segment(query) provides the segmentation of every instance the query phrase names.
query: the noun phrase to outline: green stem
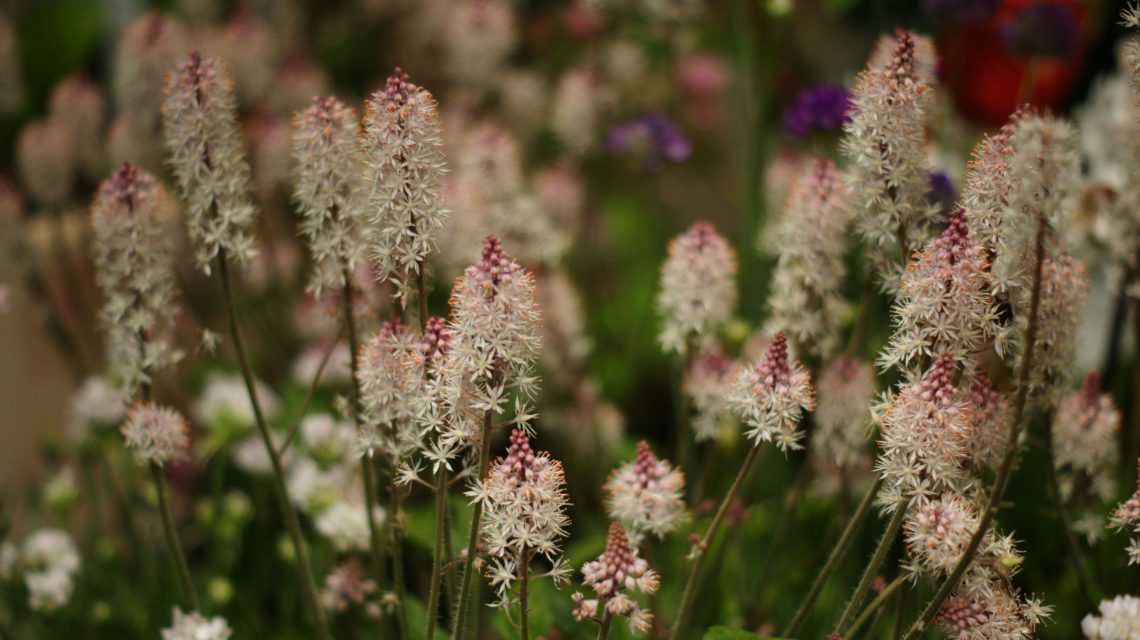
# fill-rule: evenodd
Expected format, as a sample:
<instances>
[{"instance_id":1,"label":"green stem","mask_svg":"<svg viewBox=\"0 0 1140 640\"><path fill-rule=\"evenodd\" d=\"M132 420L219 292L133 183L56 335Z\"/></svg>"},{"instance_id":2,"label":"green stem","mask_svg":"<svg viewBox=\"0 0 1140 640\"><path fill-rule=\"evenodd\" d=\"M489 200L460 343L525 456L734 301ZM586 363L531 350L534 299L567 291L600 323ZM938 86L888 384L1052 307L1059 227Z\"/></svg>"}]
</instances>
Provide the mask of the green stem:
<instances>
[{"instance_id":1,"label":"green stem","mask_svg":"<svg viewBox=\"0 0 1140 640\"><path fill-rule=\"evenodd\" d=\"M459 595L456 602L457 612L452 636L453 640L463 640L469 614L471 593L474 580L474 561L477 553L483 510L482 503L478 502L474 505L467 549L467 555L464 562L464 571ZM479 481L485 481L489 463L492 422L492 411L487 409L484 413L480 455L478 463Z\"/></svg>"},{"instance_id":2,"label":"green stem","mask_svg":"<svg viewBox=\"0 0 1140 640\"><path fill-rule=\"evenodd\" d=\"M313 615L318 637L322 640L332 640L324 610L320 604L314 578L297 515L291 504L286 487L281 462L270 436L269 428L258 399L252 369L247 356L238 323L226 256L222 254L218 258L219 270L233 344L259 431L271 461L276 496L292 542L301 575L301 587Z\"/></svg>"},{"instance_id":3,"label":"green stem","mask_svg":"<svg viewBox=\"0 0 1140 640\"><path fill-rule=\"evenodd\" d=\"M349 342L352 389L350 395L351 400L350 404L356 428L360 430L362 407L360 393L359 364L359 343L356 329L353 298L354 292L350 273L346 268L343 273L342 311L345 331ZM374 516L376 493L376 485L371 455L362 455L360 462L364 479L366 519L369 528L370 550L374 574L377 580L382 582L384 571L384 564L379 535Z\"/></svg>"},{"instance_id":4,"label":"green stem","mask_svg":"<svg viewBox=\"0 0 1140 640\"><path fill-rule=\"evenodd\" d=\"M823 567L818 574L791 621L780 635L787 637L794 637L810 613L824 586L846 555L854 541L858 532L870 511L883 481L880 476L866 493L857 510L847 525L839 540L832 550Z\"/></svg>"},{"instance_id":5,"label":"green stem","mask_svg":"<svg viewBox=\"0 0 1140 640\"><path fill-rule=\"evenodd\" d=\"M896 504L891 519L878 543L871 560L864 570L855 591L841 617L835 632L843 635L870 588L890 549L900 529L911 501L908 497Z\"/></svg>"},{"instance_id":6,"label":"green stem","mask_svg":"<svg viewBox=\"0 0 1140 640\"><path fill-rule=\"evenodd\" d=\"M608 640L610 629L612 625L612 614L607 610L605 610L601 621L597 640ZM599 603L600 608L605 609L605 601Z\"/></svg>"},{"instance_id":7,"label":"green stem","mask_svg":"<svg viewBox=\"0 0 1140 640\"><path fill-rule=\"evenodd\" d=\"M721 504L703 539L697 544L694 553L693 564L686 582L677 616L669 637L673 640L679 640L686 629L688 623L689 613L695 600L696 590L699 574L708 551L734 499L755 461L760 448L756 446L751 446L738 474Z\"/></svg>"},{"instance_id":8,"label":"green stem","mask_svg":"<svg viewBox=\"0 0 1140 640\"><path fill-rule=\"evenodd\" d=\"M871 602L855 621L845 636L847 638L853 638L871 616L893 593L897 589L906 581L905 576L899 576L882 590Z\"/></svg>"},{"instance_id":9,"label":"green stem","mask_svg":"<svg viewBox=\"0 0 1140 640\"><path fill-rule=\"evenodd\" d=\"M185 555L175 525L172 512L166 494L165 482L162 470L157 464L152 462L150 466L151 475L154 480L165 538L168 549L175 563L185 603L191 610L198 611L198 604Z\"/></svg>"},{"instance_id":10,"label":"green stem","mask_svg":"<svg viewBox=\"0 0 1140 640\"><path fill-rule=\"evenodd\" d=\"M1017 394L1007 436L1005 455L996 477L995 483L977 528L953 571L939 588L905 636L905 640L917 640L933 621L942 605L952 592L967 569L997 513L1016 460L1022 424L1027 405L1030 373L1037 339L1042 277L1045 255L1045 221L1039 216L1035 242L1035 262L1031 290L1029 313L1025 338L1025 349L1019 366Z\"/></svg>"},{"instance_id":11,"label":"green stem","mask_svg":"<svg viewBox=\"0 0 1140 640\"><path fill-rule=\"evenodd\" d=\"M520 619L519 630L520 640L530 640L528 617L529 591L529 570L530 552L524 547L519 556L519 570L520 589L519 593L520 599Z\"/></svg>"},{"instance_id":12,"label":"green stem","mask_svg":"<svg viewBox=\"0 0 1140 640\"><path fill-rule=\"evenodd\" d=\"M403 550L403 538L402 534L404 517L402 508L403 498L397 483L396 472L393 467L390 482L392 512L390 529L392 548L392 583L397 597L396 612L402 640L410 640L410 631L407 619L405 578Z\"/></svg>"},{"instance_id":13,"label":"green stem","mask_svg":"<svg viewBox=\"0 0 1140 640\"><path fill-rule=\"evenodd\" d=\"M436 523L433 552L433 562L428 601L426 639L433 640L438 616L444 554L444 538L448 526L447 519L447 504L448 474L446 465L440 463L436 481L436 508L435 519Z\"/></svg>"}]
</instances>

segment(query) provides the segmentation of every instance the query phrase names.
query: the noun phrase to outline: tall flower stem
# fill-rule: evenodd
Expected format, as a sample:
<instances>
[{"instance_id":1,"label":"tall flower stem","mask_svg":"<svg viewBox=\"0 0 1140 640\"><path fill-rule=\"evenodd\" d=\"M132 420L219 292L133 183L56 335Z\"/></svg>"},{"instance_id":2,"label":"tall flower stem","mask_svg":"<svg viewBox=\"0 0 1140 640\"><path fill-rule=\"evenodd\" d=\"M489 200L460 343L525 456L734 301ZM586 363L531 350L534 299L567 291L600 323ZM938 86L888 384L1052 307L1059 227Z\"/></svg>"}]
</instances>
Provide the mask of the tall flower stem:
<instances>
[{"instance_id":1,"label":"tall flower stem","mask_svg":"<svg viewBox=\"0 0 1140 640\"><path fill-rule=\"evenodd\" d=\"M916 640L929 627L943 604L957 585L980 545L989 526L996 516L1017 456L1019 440L1028 399L1029 378L1037 340L1041 287L1045 254L1045 221L1039 217L1036 230L1034 264L1029 311L1025 336L1025 349L1019 366L1017 393L1008 432L1003 460L979 524L953 571L939 588L905 636L905 640Z\"/></svg>"},{"instance_id":2,"label":"tall flower stem","mask_svg":"<svg viewBox=\"0 0 1140 640\"><path fill-rule=\"evenodd\" d=\"M519 628L520 640L530 640L528 619L529 620L528 608L529 602L529 568L530 554L529 550L524 547L520 554L519 563L519 572L520 588L519 592L520 602L520 621Z\"/></svg>"},{"instance_id":3,"label":"tall flower stem","mask_svg":"<svg viewBox=\"0 0 1140 640\"><path fill-rule=\"evenodd\" d=\"M686 582L676 618L669 639L679 640L686 629L690 611L695 600L698 578L707 553L734 499L741 487L757 457L760 447L751 446L738 474L717 511L705 535L695 547L692 567Z\"/></svg>"},{"instance_id":4,"label":"tall flower stem","mask_svg":"<svg viewBox=\"0 0 1140 640\"><path fill-rule=\"evenodd\" d=\"M275 493L293 545L301 577L301 588L315 619L317 635L321 640L331 640L325 613L319 602L315 581L297 516L290 502L285 484L281 462L271 439L269 429L257 396L253 375L237 320L235 304L226 256L222 254L218 256L219 273L222 283L231 337L258 428L272 465Z\"/></svg>"},{"instance_id":5,"label":"tall flower stem","mask_svg":"<svg viewBox=\"0 0 1140 640\"><path fill-rule=\"evenodd\" d=\"M1043 446L1046 457L1046 472L1049 485L1049 491L1059 523L1063 529L1068 553L1078 579L1078 583L1087 609L1092 609L1095 604L1090 592L1090 582L1073 528L1061 496L1060 486L1057 476L1055 464L1055 453L1053 433L1053 416L1050 410L1043 420Z\"/></svg>"},{"instance_id":6,"label":"tall flower stem","mask_svg":"<svg viewBox=\"0 0 1140 640\"><path fill-rule=\"evenodd\" d=\"M433 562L427 607L427 616L426 639L433 640L438 616L444 554L444 538L448 526L447 517L447 496L448 474L446 465L441 463L436 475L435 516L436 523L433 552Z\"/></svg>"},{"instance_id":7,"label":"tall flower stem","mask_svg":"<svg viewBox=\"0 0 1140 640\"><path fill-rule=\"evenodd\" d=\"M342 311L345 331L349 344L352 389L350 395L353 418L359 430L362 408L360 394L359 367L359 341L356 328L354 309L354 292L350 272L345 268L343 276ZM378 529L374 516L376 496L376 484L371 455L363 455L361 459L361 466L364 479L366 519L369 530L370 550L374 574L377 580L381 582L384 572L384 562Z\"/></svg>"},{"instance_id":8,"label":"tall flower stem","mask_svg":"<svg viewBox=\"0 0 1140 640\"><path fill-rule=\"evenodd\" d=\"M905 499L896 505L892 516L877 545L871 560L865 567L855 591L847 605L836 628L836 632L843 635L848 625L853 619L867 593L870 589L874 579L886 558L887 553L891 547L900 529L910 504L910 499Z\"/></svg>"},{"instance_id":9,"label":"tall flower stem","mask_svg":"<svg viewBox=\"0 0 1140 640\"><path fill-rule=\"evenodd\" d=\"M599 602L599 608L603 610L603 615L600 624L597 640L608 640L610 629L612 625L613 615L606 609L606 601Z\"/></svg>"},{"instance_id":10,"label":"tall flower stem","mask_svg":"<svg viewBox=\"0 0 1140 640\"><path fill-rule=\"evenodd\" d=\"M845 637L850 638L854 637L861 628L879 608L906 580L906 576L899 576L884 588L870 603L853 623Z\"/></svg>"},{"instance_id":11,"label":"tall flower stem","mask_svg":"<svg viewBox=\"0 0 1140 640\"><path fill-rule=\"evenodd\" d=\"M172 512L167 495L162 468L153 462L149 466L154 481L166 544L177 568L179 580L185 603L191 610L198 610L198 604L184 551L176 529Z\"/></svg>"},{"instance_id":12,"label":"tall flower stem","mask_svg":"<svg viewBox=\"0 0 1140 640\"><path fill-rule=\"evenodd\" d=\"M405 578L403 548L403 497L397 482L395 467L393 468L390 483L392 512L390 530L392 550L392 583L397 597L396 614L402 640L410 640L410 631L407 619Z\"/></svg>"},{"instance_id":13,"label":"tall flower stem","mask_svg":"<svg viewBox=\"0 0 1140 640\"><path fill-rule=\"evenodd\" d=\"M882 477L878 477L865 495L859 506L847 525L800 605L791 621L780 635L794 638L810 613L824 586L849 551L862 525L870 511L876 496L883 483Z\"/></svg>"},{"instance_id":14,"label":"tall flower stem","mask_svg":"<svg viewBox=\"0 0 1140 640\"><path fill-rule=\"evenodd\" d=\"M483 512L482 502L477 502L474 506L472 516L466 557L464 563L464 569L460 591L456 602L457 610L452 638L458 640L464 638L471 603L470 602L474 580L474 563L478 545ZM490 442L493 423L491 410L485 410L480 455L478 463L479 481L486 480L490 455Z\"/></svg>"}]
</instances>

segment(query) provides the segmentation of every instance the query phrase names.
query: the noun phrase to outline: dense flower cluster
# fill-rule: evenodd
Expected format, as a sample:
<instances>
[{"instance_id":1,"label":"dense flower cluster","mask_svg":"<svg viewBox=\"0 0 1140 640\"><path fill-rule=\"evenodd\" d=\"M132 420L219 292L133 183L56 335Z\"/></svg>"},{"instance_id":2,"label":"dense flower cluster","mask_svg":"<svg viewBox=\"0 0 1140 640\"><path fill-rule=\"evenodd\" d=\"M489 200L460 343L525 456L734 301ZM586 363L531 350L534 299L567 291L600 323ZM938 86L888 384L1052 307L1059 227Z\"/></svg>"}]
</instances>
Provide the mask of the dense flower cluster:
<instances>
[{"instance_id":1,"label":"dense flower cluster","mask_svg":"<svg viewBox=\"0 0 1140 640\"><path fill-rule=\"evenodd\" d=\"M75 585L75 575L80 569L82 562L78 549L70 534L61 529L48 527L36 530L26 538L14 564L23 572L29 600L28 604L33 610L50 611L64 606L70 599Z\"/></svg>"},{"instance_id":2,"label":"dense flower cluster","mask_svg":"<svg viewBox=\"0 0 1140 640\"><path fill-rule=\"evenodd\" d=\"M756 447L765 442L773 442L784 452L801 448L799 441L804 434L797 429L804 412L814 410L815 402L809 374L803 370L799 362L789 362L786 333L781 332L774 337L766 353L751 366L741 369L728 397L733 412L750 428L745 434Z\"/></svg>"},{"instance_id":3,"label":"dense flower cluster","mask_svg":"<svg viewBox=\"0 0 1140 640\"><path fill-rule=\"evenodd\" d=\"M234 634L223 617L208 618L195 611L187 613L176 607L173 610L171 626L161 631L162 640L229 640Z\"/></svg>"},{"instance_id":4,"label":"dense flower cluster","mask_svg":"<svg viewBox=\"0 0 1140 640\"><path fill-rule=\"evenodd\" d=\"M874 267L886 291L894 291L912 252L922 245L927 227L937 211L927 200L928 176L924 138L932 90L924 73L914 37L909 32L899 32L888 62L876 66L874 62L858 76L851 98L850 121L846 124L843 152L851 164L847 172L851 191L861 212L858 225Z\"/></svg>"},{"instance_id":5,"label":"dense flower cluster","mask_svg":"<svg viewBox=\"0 0 1140 640\"><path fill-rule=\"evenodd\" d=\"M1101 392L1098 374L1090 373L1086 377L1081 390L1063 398L1057 406L1053 422L1055 449L1054 463L1058 471L1062 499L1071 500L1083 489L1099 504L1111 499L1115 495L1116 485L1113 472L1118 466L1120 456L1117 443L1122 417L1109 394ZM1098 527L1088 534L1100 533Z\"/></svg>"},{"instance_id":6,"label":"dense flower cluster","mask_svg":"<svg viewBox=\"0 0 1140 640\"><path fill-rule=\"evenodd\" d=\"M843 314L842 286L846 271L843 258L846 246L845 237L851 214L849 206L850 196L842 176L830 161L818 158L809 161L793 187L779 219L775 240L780 249L772 284L770 325L788 331L798 354L811 354L827 357L833 354L838 345L840 319Z\"/></svg>"},{"instance_id":7,"label":"dense flower cluster","mask_svg":"<svg viewBox=\"0 0 1140 640\"><path fill-rule=\"evenodd\" d=\"M945 602L936 619L948 636L961 640L1028 640L1035 637L1035 630L1050 614L1050 609L1033 598L1024 598L1009 589L1004 583L997 583L986 596L966 596L959 594L952 596Z\"/></svg>"},{"instance_id":8,"label":"dense flower cluster","mask_svg":"<svg viewBox=\"0 0 1140 640\"><path fill-rule=\"evenodd\" d=\"M183 416L173 409L152 404L134 406L129 412L121 430L127 448L133 450L137 458L141 461L162 465L179 460L184 456L189 445L189 424Z\"/></svg>"},{"instance_id":9,"label":"dense flower cluster","mask_svg":"<svg viewBox=\"0 0 1140 640\"><path fill-rule=\"evenodd\" d=\"M1077 331L1088 294L1089 282L1084 262L1063 254L1055 258L1047 258L1042 267L1040 302L1037 318L1038 328L1037 341L1029 384L1030 393L1052 407L1071 379L1073 360L1076 349ZM1014 362L1018 363L1023 354L1024 345L1017 341L1014 346ZM1018 324L1023 336L1028 324L1028 318L1020 315ZM1026 298L1029 292L1021 291L1015 298Z\"/></svg>"},{"instance_id":10,"label":"dense flower cluster","mask_svg":"<svg viewBox=\"0 0 1140 640\"><path fill-rule=\"evenodd\" d=\"M1140 598L1129 595L1119 595L1109 600L1104 600L1099 603L1098 610L1099 615L1091 613L1085 616L1081 622L1081 628L1086 640L1130 640L1140 635Z\"/></svg>"},{"instance_id":11,"label":"dense flower cluster","mask_svg":"<svg viewBox=\"0 0 1140 640\"><path fill-rule=\"evenodd\" d=\"M688 395L692 404L692 428L694 440L700 442L715 438L722 425L731 418L730 406L726 399L728 390L733 380L737 363L726 355L717 343L713 342L701 349L699 354L695 355L691 366L684 377L684 390Z\"/></svg>"},{"instance_id":12,"label":"dense flower cluster","mask_svg":"<svg viewBox=\"0 0 1140 640\"><path fill-rule=\"evenodd\" d=\"M683 354L687 353L692 339L713 335L734 314L739 294L736 283L737 262L735 252L710 223L698 222L685 233L671 241L668 248L668 257L662 267L657 307L663 323L660 338L666 350Z\"/></svg>"},{"instance_id":13,"label":"dense flower cluster","mask_svg":"<svg viewBox=\"0 0 1140 640\"><path fill-rule=\"evenodd\" d=\"M914 577L923 573L942 579L953 571L979 525L981 516L977 507L957 493L948 492L934 499L920 501L910 512L904 523L904 537L912 564L908 568ZM985 534L958 588L959 593L986 595L992 591L991 584L1021 562L1021 556L1010 537L997 535L991 528Z\"/></svg>"},{"instance_id":14,"label":"dense flower cluster","mask_svg":"<svg viewBox=\"0 0 1140 640\"><path fill-rule=\"evenodd\" d=\"M309 288L318 294L324 288L340 288L346 284L345 280L364 263L367 247L368 235L364 222L364 197L358 141L359 124L354 110L332 97L314 98L312 106L294 117L292 140L295 174L294 194L302 216L301 230L307 238L314 262Z\"/></svg>"},{"instance_id":15,"label":"dense flower cluster","mask_svg":"<svg viewBox=\"0 0 1140 640\"><path fill-rule=\"evenodd\" d=\"M1118 505L1109 518L1110 526L1119 530L1129 529L1131 535L1127 551L1130 564L1140 564L1140 487L1127 500Z\"/></svg>"},{"instance_id":16,"label":"dense flower cluster","mask_svg":"<svg viewBox=\"0 0 1140 640\"><path fill-rule=\"evenodd\" d=\"M193 51L167 78L162 109L165 141L171 170L178 184L185 207L189 233L199 268L209 275L211 262L216 258L246 262L255 254L254 228L256 224L256 211L250 197L250 168L245 156L238 127L233 85L221 63Z\"/></svg>"},{"instance_id":17,"label":"dense flower cluster","mask_svg":"<svg viewBox=\"0 0 1140 640\"><path fill-rule=\"evenodd\" d=\"M476 481L466 494L483 505L482 537L491 561L490 580L498 595L500 606L507 606L511 602L510 591L518 576L534 555L541 555L555 566L555 580L561 581L565 577L561 565L560 542L566 536L569 521L566 510L569 505L561 463L544 452L536 452L531 448L529 438L520 428L511 432L507 456L493 461L485 481Z\"/></svg>"},{"instance_id":18,"label":"dense flower cluster","mask_svg":"<svg viewBox=\"0 0 1140 640\"><path fill-rule=\"evenodd\" d=\"M974 373L974 380L967 393L966 400L972 411L973 425L972 433L968 443L969 456L976 471L997 468L1005 448L1010 417L1009 412L1010 408L1008 398L994 388L989 376L984 370L979 370Z\"/></svg>"},{"instance_id":19,"label":"dense flower cluster","mask_svg":"<svg viewBox=\"0 0 1140 640\"><path fill-rule=\"evenodd\" d=\"M362 345L358 363L362 411L359 438L361 451L371 457L378 449L395 467L407 461L410 454L419 448L420 426L414 422L410 397L415 392L419 382L410 366L419 339L415 332L396 318L385 323L379 332Z\"/></svg>"},{"instance_id":20,"label":"dense flower cluster","mask_svg":"<svg viewBox=\"0 0 1140 640\"><path fill-rule=\"evenodd\" d=\"M174 358L166 337L178 309L174 301L175 286L174 251L167 212L162 205L160 190L153 177L132 165L124 163L110 178L102 183L91 210L91 223L94 234L93 252L96 269L96 280L106 299L102 312L110 359L118 369L126 388L131 389L150 381L150 376Z\"/></svg>"},{"instance_id":21,"label":"dense flower cluster","mask_svg":"<svg viewBox=\"0 0 1140 640\"><path fill-rule=\"evenodd\" d=\"M893 508L902 499L941 494L945 490L960 491L968 481L964 465L967 460L972 427L970 409L962 393L953 384L956 361L951 354L942 354L923 377L907 384L893 397L879 419L881 452L875 467L886 483L879 500L888 508Z\"/></svg>"},{"instance_id":22,"label":"dense flower cluster","mask_svg":"<svg viewBox=\"0 0 1140 640\"><path fill-rule=\"evenodd\" d=\"M611 524L606 540L606 546L602 555L582 566L583 584L593 590L596 598L588 600L579 591L572 596L576 606L573 614L576 620L596 617L600 613L612 616L626 616L633 632L644 633L652 628L653 615L650 610L641 606L629 593L641 592L647 594L654 594L660 586L659 577L631 544L621 524L615 522Z\"/></svg>"},{"instance_id":23,"label":"dense flower cluster","mask_svg":"<svg viewBox=\"0 0 1140 640\"><path fill-rule=\"evenodd\" d=\"M922 373L935 356L944 353L950 353L958 363L972 362L998 330L999 317L989 291L988 262L983 249L972 242L963 210L952 212L949 226L940 237L930 242L913 260L905 273L892 313L894 328L890 341L880 358L883 367L898 367L912 378Z\"/></svg>"},{"instance_id":24,"label":"dense flower cluster","mask_svg":"<svg viewBox=\"0 0 1140 640\"><path fill-rule=\"evenodd\" d=\"M400 299L406 303L417 279L422 277L426 259L435 247L436 235L447 216L441 193L445 167L437 104L430 92L412 83L402 70L396 69L383 89L376 92L367 103L363 148L367 168L366 175L371 225L376 231L374 254L381 279L392 278L397 285Z\"/></svg>"},{"instance_id":25,"label":"dense flower cluster","mask_svg":"<svg viewBox=\"0 0 1140 640\"><path fill-rule=\"evenodd\" d=\"M621 466L612 473L605 485L607 496L606 504L608 515L626 528L634 544L639 544L643 535L647 534L662 538L679 527L687 517L684 499L684 477L682 472L667 461L657 458L649 444L644 440L639 442L636 460Z\"/></svg>"}]
</instances>

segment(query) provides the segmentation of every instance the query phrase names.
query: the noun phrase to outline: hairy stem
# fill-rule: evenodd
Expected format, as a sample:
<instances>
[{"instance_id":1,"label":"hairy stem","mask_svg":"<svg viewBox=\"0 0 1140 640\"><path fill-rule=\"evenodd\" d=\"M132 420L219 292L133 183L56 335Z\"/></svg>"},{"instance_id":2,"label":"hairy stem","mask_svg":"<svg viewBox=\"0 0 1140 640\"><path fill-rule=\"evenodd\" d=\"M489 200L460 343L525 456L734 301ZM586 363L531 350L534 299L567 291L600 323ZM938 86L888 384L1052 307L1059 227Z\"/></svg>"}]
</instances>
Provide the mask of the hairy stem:
<instances>
[{"instance_id":1,"label":"hairy stem","mask_svg":"<svg viewBox=\"0 0 1140 640\"><path fill-rule=\"evenodd\" d=\"M342 312L345 332L349 341L351 380L350 404L356 428L360 430L362 407L360 392L359 367L359 342L356 329L353 298L354 292L350 274L346 268L343 274ZM373 569L376 579L382 583L384 564L378 529L373 515L375 510L376 488L375 476L370 455L363 455L360 462L364 478L366 519L369 528L370 548Z\"/></svg>"},{"instance_id":2,"label":"hairy stem","mask_svg":"<svg viewBox=\"0 0 1140 640\"><path fill-rule=\"evenodd\" d=\"M436 475L435 516L436 525L435 530L433 553L433 562L427 607L427 625L425 637L429 640L433 639L438 616L443 563L445 534L448 526L447 517L447 502L448 476L447 467L441 463Z\"/></svg>"},{"instance_id":3,"label":"hairy stem","mask_svg":"<svg viewBox=\"0 0 1140 640\"><path fill-rule=\"evenodd\" d=\"M869 590L889 551L900 529L911 501L906 498L896 505L890 521L878 543L870 561L864 569L859 582L841 617L836 629L837 633L843 635Z\"/></svg>"},{"instance_id":4,"label":"hairy stem","mask_svg":"<svg viewBox=\"0 0 1140 640\"><path fill-rule=\"evenodd\" d=\"M739 472L714 517L705 535L695 547L692 566L686 582L677 615L670 636L670 640L679 640L686 629L690 611L695 600L697 583L702 566L708 551L728 511L731 504L741 487L757 457L760 447L751 446Z\"/></svg>"},{"instance_id":5,"label":"hairy stem","mask_svg":"<svg viewBox=\"0 0 1140 640\"><path fill-rule=\"evenodd\" d=\"M850 520L804 598L791 621L780 635L787 637L794 637L808 617L824 586L846 555L854 541L858 532L870 511L883 481L880 476L866 493L857 510Z\"/></svg>"},{"instance_id":6,"label":"hairy stem","mask_svg":"<svg viewBox=\"0 0 1140 640\"><path fill-rule=\"evenodd\" d=\"M988 528L996 516L1017 456L1018 445L1028 400L1029 380L1037 338L1042 276L1045 256L1045 221L1039 218L1036 233L1034 267L1030 296L1030 303L1023 353L1019 368L1017 393L1008 431L1004 457L981 519L970 541L954 569L929 602L905 636L905 640L917 640L933 621L942 605L957 585L976 553Z\"/></svg>"},{"instance_id":7,"label":"hairy stem","mask_svg":"<svg viewBox=\"0 0 1140 640\"><path fill-rule=\"evenodd\" d=\"M226 256L220 254L218 261L230 331L234 347L258 428L272 464L275 493L293 545L301 578L301 589L314 617L318 637L322 640L331 640L325 613L319 602L317 589L297 516L290 502L285 483L281 462L270 436L270 432L257 396L253 374L244 345L238 323Z\"/></svg>"},{"instance_id":8,"label":"hairy stem","mask_svg":"<svg viewBox=\"0 0 1140 640\"><path fill-rule=\"evenodd\" d=\"M185 604L192 610L198 610L198 605L190 573L183 548L176 527L166 491L166 485L162 469L158 464L151 462L150 467L151 474L154 481L166 544L176 566L180 585L183 595Z\"/></svg>"},{"instance_id":9,"label":"hairy stem","mask_svg":"<svg viewBox=\"0 0 1140 640\"><path fill-rule=\"evenodd\" d=\"M464 569L460 591L456 602L457 610L452 638L458 640L464 639L471 602L470 601L474 580L474 561L477 553L483 510L482 502L477 502L474 506L472 516L466 557L464 561ZM485 410L480 453L478 464L479 474L478 478L481 482L486 479L488 469L490 453L490 442L493 423L491 410Z\"/></svg>"},{"instance_id":10,"label":"hairy stem","mask_svg":"<svg viewBox=\"0 0 1140 640\"><path fill-rule=\"evenodd\" d=\"M869 619L872 613L876 612L879 608L906 580L906 576L900 576L896 578L879 593L863 611L851 626L850 630L844 637L852 639Z\"/></svg>"}]
</instances>

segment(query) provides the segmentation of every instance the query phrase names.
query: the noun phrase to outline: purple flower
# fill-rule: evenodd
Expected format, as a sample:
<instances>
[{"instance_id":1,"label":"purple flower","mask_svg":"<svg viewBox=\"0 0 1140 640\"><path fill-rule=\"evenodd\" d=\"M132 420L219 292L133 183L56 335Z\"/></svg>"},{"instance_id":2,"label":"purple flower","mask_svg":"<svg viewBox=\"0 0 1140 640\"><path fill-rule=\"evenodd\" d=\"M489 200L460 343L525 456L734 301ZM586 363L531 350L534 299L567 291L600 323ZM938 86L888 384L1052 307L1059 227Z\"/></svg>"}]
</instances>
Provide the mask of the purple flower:
<instances>
[{"instance_id":1,"label":"purple flower","mask_svg":"<svg viewBox=\"0 0 1140 640\"><path fill-rule=\"evenodd\" d=\"M936 20L955 23L975 23L983 21L992 16L1001 4L1001 0L923 0L923 7L927 14Z\"/></svg>"},{"instance_id":2,"label":"purple flower","mask_svg":"<svg viewBox=\"0 0 1140 640\"><path fill-rule=\"evenodd\" d=\"M1072 8L1066 5L1044 2L1026 6L1016 12L1001 28L1001 33L1006 45L1013 54L1023 58L1067 58L1074 50L1078 41L1078 18Z\"/></svg>"},{"instance_id":3,"label":"purple flower","mask_svg":"<svg viewBox=\"0 0 1140 640\"><path fill-rule=\"evenodd\" d=\"M929 190L927 196L930 203L939 206L942 212L946 213L952 210L957 200L957 190L951 178L944 172L937 170L932 170L928 172L929 184Z\"/></svg>"},{"instance_id":4,"label":"purple flower","mask_svg":"<svg viewBox=\"0 0 1140 640\"><path fill-rule=\"evenodd\" d=\"M847 90L840 86L829 84L821 84L801 92L785 113L784 119L786 135L793 138L802 138L815 131L829 131L839 129L848 119L850 100Z\"/></svg>"},{"instance_id":5,"label":"purple flower","mask_svg":"<svg viewBox=\"0 0 1140 640\"><path fill-rule=\"evenodd\" d=\"M663 114L651 112L630 121L613 126L607 134L606 149L609 154L622 155L628 154L639 157L644 167L650 170L658 170L664 162L678 163L687 159L692 154L692 145L679 129Z\"/></svg>"}]
</instances>

